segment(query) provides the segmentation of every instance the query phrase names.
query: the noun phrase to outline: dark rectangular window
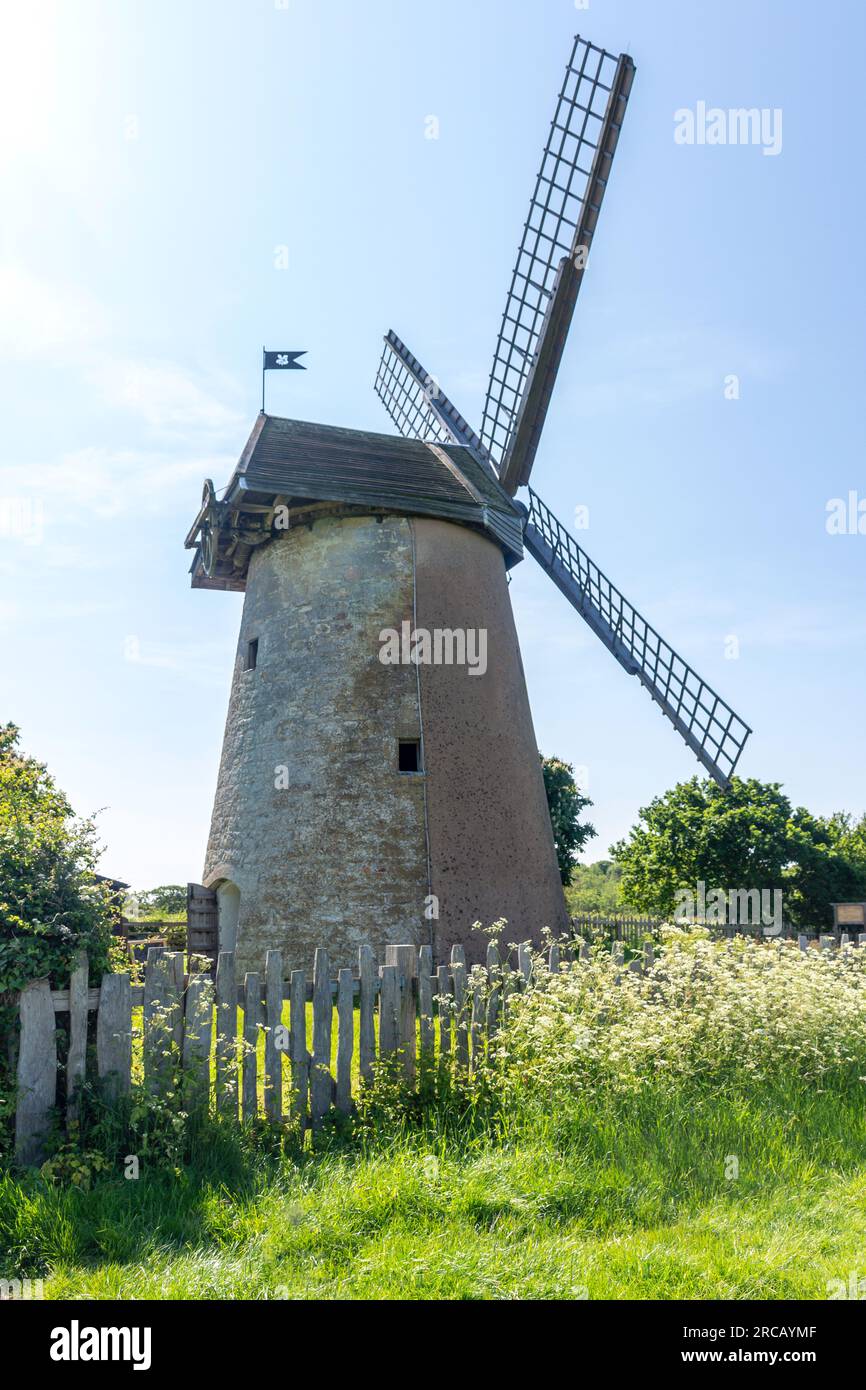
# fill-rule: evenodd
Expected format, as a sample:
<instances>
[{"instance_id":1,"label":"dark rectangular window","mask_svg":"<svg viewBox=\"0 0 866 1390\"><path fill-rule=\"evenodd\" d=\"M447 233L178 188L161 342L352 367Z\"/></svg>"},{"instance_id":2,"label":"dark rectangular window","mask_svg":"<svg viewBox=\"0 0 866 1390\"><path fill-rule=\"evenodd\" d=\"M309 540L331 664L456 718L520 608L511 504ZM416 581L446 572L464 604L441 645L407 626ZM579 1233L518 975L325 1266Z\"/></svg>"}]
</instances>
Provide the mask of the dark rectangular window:
<instances>
[{"instance_id":1,"label":"dark rectangular window","mask_svg":"<svg viewBox=\"0 0 866 1390\"><path fill-rule=\"evenodd\" d=\"M257 664L258 648L259 643L257 639L249 640L247 644L245 663L244 670L254 670Z\"/></svg>"},{"instance_id":2,"label":"dark rectangular window","mask_svg":"<svg viewBox=\"0 0 866 1390\"><path fill-rule=\"evenodd\" d=\"M398 769L400 773L417 773L421 771L421 749L420 740L412 740L400 739L398 747Z\"/></svg>"}]
</instances>

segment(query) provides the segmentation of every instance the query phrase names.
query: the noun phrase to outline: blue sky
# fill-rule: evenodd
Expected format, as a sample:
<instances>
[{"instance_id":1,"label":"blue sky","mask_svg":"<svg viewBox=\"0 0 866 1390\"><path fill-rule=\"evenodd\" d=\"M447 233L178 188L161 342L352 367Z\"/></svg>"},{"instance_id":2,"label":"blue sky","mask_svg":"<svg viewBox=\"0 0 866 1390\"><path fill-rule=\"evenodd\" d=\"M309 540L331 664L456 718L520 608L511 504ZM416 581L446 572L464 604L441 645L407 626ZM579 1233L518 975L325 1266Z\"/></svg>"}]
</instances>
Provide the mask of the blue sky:
<instances>
[{"instance_id":1,"label":"blue sky","mask_svg":"<svg viewBox=\"0 0 866 1390\"><path fill-rule=\"evenodd\" d=\"M270 377L271 412L363 428L391 428L371 387L384 330L394 328L477 426L513 257L574 32L636 60L636 87L532 485L565 523L586 504L591 524L579 539L624 592L755 728L740 772L783 783L794 800L822 813L866 808L863 725L866 535L828 535L827 501L866 491L863 445L864 291L860 56L866 29L862 5L829 0L818 9L792 0L590 0L438 0L332 0L66 0L61 4L3 1L0 67L0 465L0 715L21 725L24 746L49 764L81 813L100 810L105 870L140 886L197 877L201 869L242 599L189 589L183 540L207 474L224 485L260 406L260 346L308 349L308 372ZM698 767L643 691L625 675L529 558L513 572L512 593L540 748L587 769L599 858L652 798ZM676 144L673 112L697 105L782 109L783 149ZM725 399L725 377L739 376L739 400Z\"/></svg>"}]
</instances>

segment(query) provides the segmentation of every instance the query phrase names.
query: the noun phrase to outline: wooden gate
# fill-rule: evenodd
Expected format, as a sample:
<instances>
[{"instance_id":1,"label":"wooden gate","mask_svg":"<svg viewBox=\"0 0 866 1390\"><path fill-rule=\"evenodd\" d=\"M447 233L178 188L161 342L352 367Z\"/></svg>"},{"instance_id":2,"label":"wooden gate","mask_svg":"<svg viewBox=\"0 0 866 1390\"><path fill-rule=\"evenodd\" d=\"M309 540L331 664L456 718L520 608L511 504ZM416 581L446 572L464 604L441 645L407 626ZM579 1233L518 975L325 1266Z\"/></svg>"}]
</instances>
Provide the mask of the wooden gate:
<instances>
[{"instance_id":1,"label":"wooden gate","mask_svg":"<svg viewBox=\"0 0 866 1390\"><path fill-rule=\"evenodd\" d=\"M216 890L199 884L188 883L187 894L187 953L208 956L211 962L210 973L215 974L219 946L218 935L218 904Z\"/></svg>"}]
</instances>

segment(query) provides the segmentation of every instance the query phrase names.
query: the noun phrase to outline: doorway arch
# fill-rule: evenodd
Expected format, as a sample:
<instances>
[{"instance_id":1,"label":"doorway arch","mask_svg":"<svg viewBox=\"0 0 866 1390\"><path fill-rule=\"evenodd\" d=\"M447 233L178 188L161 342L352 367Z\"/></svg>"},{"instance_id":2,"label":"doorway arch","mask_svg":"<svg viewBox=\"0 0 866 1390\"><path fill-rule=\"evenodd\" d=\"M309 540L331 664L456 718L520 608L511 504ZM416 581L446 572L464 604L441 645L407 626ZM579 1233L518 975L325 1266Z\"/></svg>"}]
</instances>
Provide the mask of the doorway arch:
<instances>
[{"instance_id":1,"label":"doorway arch","mask_svg":"<svg viewBox=\"0 0 866 1390\"><path fill-rule=\"evenodd\" d=\"M216 888L218 915L218 942L220 951L236 951L240 903L240 889L229 880L223 880Z\"/></svg>"}]
</instances>

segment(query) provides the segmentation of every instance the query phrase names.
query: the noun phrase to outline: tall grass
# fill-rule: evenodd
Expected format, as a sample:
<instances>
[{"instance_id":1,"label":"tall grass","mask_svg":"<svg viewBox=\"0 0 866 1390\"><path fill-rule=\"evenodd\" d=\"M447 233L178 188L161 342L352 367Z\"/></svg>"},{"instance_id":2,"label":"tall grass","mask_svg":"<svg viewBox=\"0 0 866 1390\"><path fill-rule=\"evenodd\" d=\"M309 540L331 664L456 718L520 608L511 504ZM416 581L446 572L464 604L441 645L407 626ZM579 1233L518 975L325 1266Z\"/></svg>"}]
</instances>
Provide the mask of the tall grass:
<instances>
[{"instance_id":1,"label":"tall grass","mask_svg":"<svg viewBox=\"0 0 866 1390\"><path fill-rule=\"evenodd\" d=\"M509 1000L508 1016L487 1064L469 1081L445 1075L423 1104L405 1096L392 1076L372 1088L355 1123L324 1130L313 1147L278 1141L264 1126L245 1131L210 1118L189 1140L182 1165L143 1166L135 1182L113 1173L84 1192L31 1175L0 1179L0 1274L46 1275L48 1297L453 1298L748 1298L827 1297L828 1281L866 1274L866 1106L866 1005L862 958L801 957L786 946L717 942L672 936L656 969L642 979L621 975L601 953L576 972L548 978L537 961L538 988Z\"/></svg>"}]
</instances>

